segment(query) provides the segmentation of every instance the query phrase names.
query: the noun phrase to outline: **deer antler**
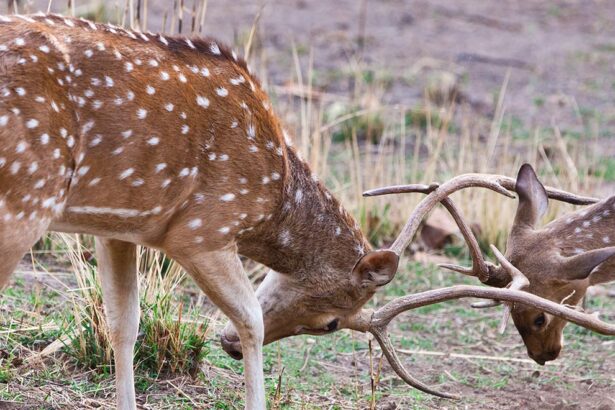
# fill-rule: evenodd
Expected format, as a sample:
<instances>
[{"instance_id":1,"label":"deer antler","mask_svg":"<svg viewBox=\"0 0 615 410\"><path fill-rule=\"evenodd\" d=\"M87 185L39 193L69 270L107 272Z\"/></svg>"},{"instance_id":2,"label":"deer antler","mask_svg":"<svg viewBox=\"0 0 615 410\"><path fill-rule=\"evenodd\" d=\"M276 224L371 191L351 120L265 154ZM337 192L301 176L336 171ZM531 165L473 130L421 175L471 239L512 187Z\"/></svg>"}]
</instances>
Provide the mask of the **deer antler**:
<instances>
[{"instance_id":1,"label":"deer antler","mask_svg":"<svg viewBox=\"0 0 615 410\"><path fill-rule=\"evenodd\" d=\"M364 192L362 196L378 196L391 194L408 193L423 193L428 194L434 191L442 185L435 182L430 184L418 184L396 185L372 189ZM549 198L564 202L570 203L576 205L587 205L599 202L599 199L592 197L580 196L566 191L551 187L545 186ZM516 179L502 175L490 174L463 174L447 182L447 184L457 179L462 179L471 176L475 178L487 177L496 179L498 184L505 189L514 192L515 190ZM475 184L466 186L466 187L475 186L481 186L487 188L487 186Z\"/></svg>"},{"instance_id":2,"label":"deer antler","mask_svg":"<svg viewBox=\"0 0 615 410\"><path fill-rule=\"evenodd\" d=\"M364 192L363 196L372 196L410 192L420 192L429 194L417 206L396 240L390 249L399 255L404 250L412 239L425 215L431 211L436 204L443 201L450 195L459 190L470 187L483 187L512 198L515 197L508 191L514 191L516 179L500 175L482 174L465 174L456 177L442 184L434 183L428 185L420 184L393 186L375 189ZM597 198L585 197L550 187L545 187L549 197L574 204L589 204L599 202Z\"/></svg>"},{"instance_id":3,"label":"deer antler","mask_svg":"<svg viewBox=\"0 0 615 410\"><path fill-rule=\"evenodd\" d=\"M511 276L512 280L507 287L511 290L521 290L529 286L529 281L524 274L510 263L500 251L492 244L491 248L501 265ZM505 305L501 323L499 327L499 332L503 334L507 325L513 305L511 302Z\"/></svg>"},{"instance_id":4,"label":"deer antler","mask_svg":"<svg viewBox=\"0 0 615 410\"><path fill-rule=\"evenodd\" d=\"M450 264L441 264L440 267L471 276L477 276L481 282L491 286L502 287L507 286L511 279L510 272L484 260L477 240L456 206L447 196L459 190L470 187L482 187L490 189L509 197L514 197L507 191L515 191L516 179L500 175L482 174L465 174L454 178L444 183L399 185L380 188L364 192L364 196L372 196L402 193L421 193L428 194L414 211L395 242L390 248L398 254L404 249L414 236L423 218L438 202L442 202L454 219L469 247L473 266L469 268ZM551 187L545 187L547 193L550 198L574 204L591 204L599 201L599 199L581 196ZM498 305L494 302L484 303L479 302L477 307L485 307Z\"/></svg>"},{"instance_id":5,"label":"deer antler","mask_svg":"<svg viewBox=\"0 0 615 410\"><path fill-rule=\"evenodd\" d=\"M400 314L406 311L424 306L451 300L469 297L504 301L510 303L521 303L538 309L604 335L615 336L615 325L599 320L597 316L579 311L526 292L515 289L503 289L463 285L457 285L450 287L442 288L405 296L395 299L376 311L370 310L364 310L349 322L346 327L354 330L371 333L378 341L386 357L394 371L409 385L427 393L446 398L459 398L455 395L436 391L411 376L402 364L388 336L388 324ZM512 266L496 248L496 256L504 266ZM522 273L517 270L519 277L516 283L523 284Z\"/></svg>"}]
</instances>

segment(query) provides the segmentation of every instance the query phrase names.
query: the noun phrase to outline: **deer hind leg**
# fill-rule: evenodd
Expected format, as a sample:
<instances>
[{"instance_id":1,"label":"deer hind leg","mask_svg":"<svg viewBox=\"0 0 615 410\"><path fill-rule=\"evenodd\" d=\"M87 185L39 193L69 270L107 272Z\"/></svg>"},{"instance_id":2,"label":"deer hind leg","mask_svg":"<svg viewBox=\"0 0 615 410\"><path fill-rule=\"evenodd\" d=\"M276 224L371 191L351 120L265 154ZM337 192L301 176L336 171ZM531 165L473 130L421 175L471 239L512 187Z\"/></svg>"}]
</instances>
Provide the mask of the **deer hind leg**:
<instances>
[{"instance_id":1,"label":"deer hind leg","mask_svg":"<svg viewBox=\"0 0 615 410\"><path fill-rule=\"evenodd\" d=\"M117 408L121 410L129 410L136 409L133 363L134 347L137 337L139 322L139 302L136 260L136 245L129 243L115 240L96 238L96 250L99 266L99 275L101 279L104 306L110 333L110 337L115 360Z\"/></svg>"},{"instance_id":2,"label":"deer hind leg","mask_svg":"<svg viewBox=\"0 0 615 410\"><path fill-rule=\"evenodd\" d=\"M42 235L49 224L41 221L15 221L13 216L9 222L3 218L2 212L0 212L0 289L4 288L8 283L10 276L13 272L26 252L31 248ZM8 213L3 214L8 216Z\"/></svg>"},{"instance_id":3,"label":"deer hind leg","mask_svg":"<svg viewBox=\"0 0 615 410\"><path fill-rule=\"evenodd\" d=\"M213 302L217 306L227 315L237 330L240 338L244 360L244 374L246 389L246 401L245 408L251 410L264 410L266 405L264 386L262 348L264 333L264 328L261 308L251 284L234 249L223 250L207 252L187 258L175 258L189 272L199 286Z\"/></svg>"}]
</instances>

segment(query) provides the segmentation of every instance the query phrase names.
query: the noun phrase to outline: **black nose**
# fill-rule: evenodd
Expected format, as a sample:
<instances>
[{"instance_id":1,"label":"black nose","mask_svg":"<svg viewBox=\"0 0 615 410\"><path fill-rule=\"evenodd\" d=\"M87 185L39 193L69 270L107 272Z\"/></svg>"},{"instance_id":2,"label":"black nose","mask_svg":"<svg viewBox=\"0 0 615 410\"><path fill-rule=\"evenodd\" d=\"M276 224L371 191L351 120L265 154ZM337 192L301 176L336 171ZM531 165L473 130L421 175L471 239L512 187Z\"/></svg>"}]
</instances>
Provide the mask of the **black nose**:
<instances>
[{"instance_id":1,"label":"black nose","mask_svg":"<svg viewBox=\"0 0 615 410\"><path fill-rule=\"evenodd\" d=\"M223 349L230 357L236 360L240 360L244 357L243 356L242 352L237 348L238 342L234 342L229 340L223 335L220 336L220 341Z\"/></svg>"},{"instance_id":2,"label":"black nose","mask_svg":"<svg viewBox=\"0 0 615 410\"><path fill-rule=\"evenodd\" d=\"M236 360L242 360L243 358L243 353L237 350L226 350L230 357Z\"/></svg>"},{"instance_id":3,"label":"black nose","mask_svg":"<svg viewBox=\"0 0 615 410\"><path fill-rule=\"evenodd\" d=\"M539 354L531 354L530 352L530 357L536 362L541 365L543 365L548 361L552 361L556 359L559 355L561 349L560 348L552 350L540 352Z\"/></svg>"}]
</instances>

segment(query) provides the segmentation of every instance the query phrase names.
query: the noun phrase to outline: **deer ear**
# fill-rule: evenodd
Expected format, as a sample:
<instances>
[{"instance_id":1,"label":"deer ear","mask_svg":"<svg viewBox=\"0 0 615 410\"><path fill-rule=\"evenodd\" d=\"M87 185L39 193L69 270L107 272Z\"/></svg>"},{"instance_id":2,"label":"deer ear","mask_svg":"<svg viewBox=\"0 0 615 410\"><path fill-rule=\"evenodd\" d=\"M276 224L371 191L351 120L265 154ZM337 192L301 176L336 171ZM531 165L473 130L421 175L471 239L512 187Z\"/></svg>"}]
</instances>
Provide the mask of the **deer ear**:
<instances>
[{"instance_id":1,"label":"deer ear","mask_svg":"<svg viewBox=\"0 0 615 410\"><path fill-rule=\"evenodd\" d=\"M376 288L385 285L391 281L395 275L397 271L399 260L399 256L394 252L387 250L377 250L365 254L356 264L352 271L353 281L362 288Z\"/></svg>"},{"instance_id":2,"label":"deer ear","mask_svg":"<svg viewBox=\"0 0 615 410\"><path fill-rule=\"evenodd\" d=\"M519 197L519 203L515 217L514 226L519 226L528 227L533 229L539 220L543 217L546 212L548 204L548 197L545 188L538 179L532 167L528 164L524 164L520 169L517 177L515 189Z\"/></svg>"},{"instance_id":3,"label":"deer ear","mask_svg":"<svg viewBox=\"0 0 615 410\"><path fill-rule=\"evenodd\" d=\"M563 268L563 274L566 279L571 280L581 280L586 278L601 264L608 260L615 255L615 247L609 247L588 251L583 253L569 258L565 261Z\"/></svg>"}]
</instances>

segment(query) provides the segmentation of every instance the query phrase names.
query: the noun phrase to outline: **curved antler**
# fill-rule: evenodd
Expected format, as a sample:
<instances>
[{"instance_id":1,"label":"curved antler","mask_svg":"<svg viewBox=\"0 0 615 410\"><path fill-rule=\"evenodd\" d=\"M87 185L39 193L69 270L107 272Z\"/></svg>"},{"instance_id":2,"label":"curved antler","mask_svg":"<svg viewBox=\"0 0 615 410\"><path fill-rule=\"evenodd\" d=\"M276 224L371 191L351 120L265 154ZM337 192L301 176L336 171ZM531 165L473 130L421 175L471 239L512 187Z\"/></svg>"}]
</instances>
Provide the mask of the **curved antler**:
<instances>
[{"instance_id":1,"label":"curved antler","mask_svg":"<svg viewBox=\"0 0 615 410\"><path fill-rule=\"evenodd\" d=\"M479 245L477 239L458 208L450 198L446 198L442 202L443 205L449 212L458 226L463 237L468 246L472 262L472 267L468 268L451 264L439 264L440 267L451 270L470 276L478 277L482 283L497 287L505 287L510 281L510 277L508 273L489 262L484 259Z\"/></svg>"},{"instance_id":2,"label":"curved antler","mask_svg":"<svg viewBox=\"0 0 615 410\"><path fill-rule=\"evenodd\" d=\"M435 182L431 184L418 184L396 185L372 189L364 192L362 196L375 196L404 193L423 193L428 194L432 192L441 185ZM549 198L576 205L589 205L600 201L601 200L593 197L580 196L566 191L547 186L545 188ZM514 192L515 190L516 179L507 176L486 174L465 174L458 177L459 178L464 177L468 175L472 175L476 177L484 176L497 177L499 185L508 190Z\"/></svg>"},{"instance_id":3,"label":"curved antler","mask_svg":"<svg viewBox=\"0 0 615 410\"><path fill-rule=\"evenodd\" d=\"M522 290L529 287L530 283L526 276L503 256L503 255L492 243L491 248L494 254L500 263L503 269L509 273L512 279L507 287L511 290ZM499 333L504 334L513 305L513 303L507 303L504 308L502 319L499 328Z\"/></svg>"},{"instance_id":4,"label":"curved antler","mask_svg":"<svg viewBox=\"0 0 615 410\"><path fill-rule=\"evenodd\" d=\"M438 392L414 378L409 373L404 367L396 353L388 335L387 327L392 320L400 314L409 310L445 301L470 297L484 299L498 300L510 303L521 303L538 309L604 335L615 336L615 325L601 321L596 315L585 313L570 307L556 303L532 294L516 289L503 289L464 285L457 285L450 287L432 290L405 296L395 299L376 311L370 310L364 310L348 322L345 327L355 330L373 334L394 371L409 385L427 393L446 398L457 398L457 396L448 393ZM500 255L503 260L509 263L498 251L495 255Z\"/></svg>"},{"instance_id":5,"label":"curved antler","mask_svg":"<svg viewBox=\"0 0 615 410\"><path fill-rule=\"evenodd\" d=\"M369 196L404 193L421 193L428 194L411 215L399 236L390 249L398 254L402 252L414 236L422 220L438 202L442 202L456 222L469 248L473 267L469 268L451 264L441 264L440 267L471 276L478 277L482 283L497 287L507 286L511 279L509 272L484 260L477 241L473 233L448 195L464 188L473 187L482 187L490 189L509 197L514 197L506 191L515 191L516 179L500 175L482 174L466 174L454 178L443 184L434 183L430 184L417 184L390 186L367 191L362 195ZM551 187L545 187L547 193L550 198L574 204L588 204L598 202L599 199L581 196ZM478 306L484 307L485 303Z\"/></svg>"}]
</instances>

